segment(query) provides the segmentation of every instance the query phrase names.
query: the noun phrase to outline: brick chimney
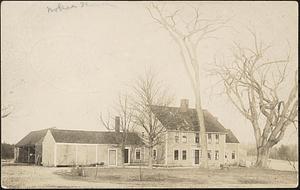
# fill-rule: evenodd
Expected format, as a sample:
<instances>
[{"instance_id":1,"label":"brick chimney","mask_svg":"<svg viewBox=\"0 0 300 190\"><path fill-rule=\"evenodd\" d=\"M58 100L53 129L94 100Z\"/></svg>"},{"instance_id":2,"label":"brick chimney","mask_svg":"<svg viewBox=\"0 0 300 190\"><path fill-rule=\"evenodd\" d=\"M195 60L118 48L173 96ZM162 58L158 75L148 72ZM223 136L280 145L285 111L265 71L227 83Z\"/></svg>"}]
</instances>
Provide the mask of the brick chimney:
<instances>
[{"instance_id":1,"label":"brick chimney","mask_svg":"<svg viewBox=\"0 0 300 190\"><path fill-rule=\"evenodd\" d=\"M180 111L183 112L187 112L189 107L189 100L187 99L181 99L180 107Z\"/></svg>"},{"instance_id":2,"label":"brick chimney","mask_svg":"<svg viewBox=\"0 0 300 190\"><path fill-rule=\"evenodd\" d=\"M117 116L115 118L115 132L120 132L120 118L121 117Z\"/></svg>"}]
</instances>

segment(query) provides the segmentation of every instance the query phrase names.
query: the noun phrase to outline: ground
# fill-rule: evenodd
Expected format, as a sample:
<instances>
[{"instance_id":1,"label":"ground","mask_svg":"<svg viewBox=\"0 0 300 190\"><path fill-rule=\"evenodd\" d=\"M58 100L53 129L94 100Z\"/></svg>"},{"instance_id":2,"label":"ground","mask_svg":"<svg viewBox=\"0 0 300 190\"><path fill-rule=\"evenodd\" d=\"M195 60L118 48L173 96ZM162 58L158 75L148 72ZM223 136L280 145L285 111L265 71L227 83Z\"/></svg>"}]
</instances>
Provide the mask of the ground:
<instances>
[{"instance_id":1,"label":"ground","mask_svg":"<svg viewBox=\"0 0 300 190\"><path fill-rule=\"evenodd\" d=\"M85 168L85 177L80 176L76 176L71 172L72 168L51 168L38 166L14 165L9 165L5 166L2 166L1 185L5 188L37 188L41 187L46 188L73 188L84 187L88 188L103 187L174 187L297 187L298 173L289 171L282 171L248 168L232 168L228 170L206 170L194 168L162 168L150 170L145 168L141 168L142 174L142 181L139 181L139 168L98 168L97 177L95 177L96 168Z\"/></svg>"}]
</instances>

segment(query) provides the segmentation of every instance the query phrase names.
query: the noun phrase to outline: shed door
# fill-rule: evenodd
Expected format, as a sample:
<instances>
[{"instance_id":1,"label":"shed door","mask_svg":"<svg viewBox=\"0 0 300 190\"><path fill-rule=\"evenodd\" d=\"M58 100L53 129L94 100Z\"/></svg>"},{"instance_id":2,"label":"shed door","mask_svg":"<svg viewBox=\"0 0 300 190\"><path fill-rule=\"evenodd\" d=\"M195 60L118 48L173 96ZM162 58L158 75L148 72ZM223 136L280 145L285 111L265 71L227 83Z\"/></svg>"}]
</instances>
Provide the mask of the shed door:
<instances>
[{"instance_id":1,"label":"shed door","mask_svg":"<svg viewBox=\"0 0 300 190\"><path fill-rule=\"evenodd\" d=\"M116 150L109 150L109 165L116 165Z\"/></svg>"},{"instance_id":2,"label":"shed door","mask_svg":"<svg viewBox=\"0 0 300 190\"><path fill-rule=\"evenodd\" d=\"M124 150L124 163L129 163L129 149L127 148L125 149Z\"/></svg>"}]
</instances>

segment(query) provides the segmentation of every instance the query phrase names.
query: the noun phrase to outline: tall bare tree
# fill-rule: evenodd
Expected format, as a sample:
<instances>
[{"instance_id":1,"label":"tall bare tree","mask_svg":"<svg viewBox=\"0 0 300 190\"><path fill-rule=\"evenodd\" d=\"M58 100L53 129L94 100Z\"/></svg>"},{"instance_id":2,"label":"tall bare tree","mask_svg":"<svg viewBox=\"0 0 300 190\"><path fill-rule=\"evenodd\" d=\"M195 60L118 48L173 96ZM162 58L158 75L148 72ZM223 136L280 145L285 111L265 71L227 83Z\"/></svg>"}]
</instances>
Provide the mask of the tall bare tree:
<instances>
[{"instance_id":1,"label":"tall bare tree","mask_svg":"<svg viewBox=\"0 0 300 190\"><path fill-rule=\"evenodd\" d=\"M231 65L219 65L214 69L212 74L218 75L224 83L225 91L230 100L240 113L251 122L254 132L256 143L257 154L256 167L267 167L267 161L269 157L270 149L282 139L288 126L297 122L298 110L298 83L297 76L298 70L295 72L293 84L289 92L289 96L286 98L279 96L279 89L283 86L287 75L286 70L289 59L289 54L283 59L273 59L269 56L275 56L267 53L271 46L264 46L261 40L258 40L256 33L249 30L253 40L253 47L243 47L236 43L233 53L233 60Z\"/></svg>"},{"instance_id":2,"label":"tall bare tree","mask_svg":"<svg viewBox=\"0 0 300 190\"><path fill-rule=\"evenodd\" d=\"M184 21L183 16L179 14L183 11L180 8L169 14L164 11L164 6L160 7L152 2L151 4L147 9L149 13L153 20L165 29L176 43L178 45L180 54L187 74L190 80L194 94L195 98L197 114L199 122L200 128L201 147L203 154L202 159L203 157L202 167L208 168L207 147L206 131L205 127L203 111L202 111L200 87L200 61L198 58L198 52L199 44L204 40L208 38L214 38L210 34L225 26L225 23L229 20L215 19L209 19L201 18L199 8L194 8L194 14L188 22Z\"/></svg>"},{"instance_id":3,"label":"tall bare tree","mask_svg":"<svg viewBox=\"0 0 300 190\"><path fill-rule=\"evenodd\" d=\"M130 131L131 133L134 126L133 119L133 110L130 106L129 99L127 94L119 94L117 103L116 103L114 112L116 113L117 117L121 118L120 119L120 129L116 129L120 131L121 135L117 135L117 141L121 143L118 144L119 148L120 146L122 158L121 164L124 168L125 148L128 138L128 134ZM108 130L116 130L115 125L111 125L111 120L115 120L117 118L111 116L109 111L106 119L103 118L102 112L100 115L100 120L103 126Z\"/></svg>"},{"instance_id":4,"label":"tall bare tree","mask_svg":"<svg viewBox=\"0 0 300 190\"><path fill-rule=\"evenodd\" d=\"M164 107L169 105L173 100L173 96L170 96L169 90L157 79L157 75L153 72L151 70L147 70L144 76L138 77L133 87L133 93L134 93L132 102L132 106L135 111L134 114L134 121L136 124L136 128L142 133L141 137L143 140L146 146L149 150L149 160L148 164L149 168L152 168L153 162L153 153L152 155L153 147L163 142L163 135L166 130L164 126L161 125L157 117L156 118L151 109L153 105Z\"/></svg>"}]
</instances>

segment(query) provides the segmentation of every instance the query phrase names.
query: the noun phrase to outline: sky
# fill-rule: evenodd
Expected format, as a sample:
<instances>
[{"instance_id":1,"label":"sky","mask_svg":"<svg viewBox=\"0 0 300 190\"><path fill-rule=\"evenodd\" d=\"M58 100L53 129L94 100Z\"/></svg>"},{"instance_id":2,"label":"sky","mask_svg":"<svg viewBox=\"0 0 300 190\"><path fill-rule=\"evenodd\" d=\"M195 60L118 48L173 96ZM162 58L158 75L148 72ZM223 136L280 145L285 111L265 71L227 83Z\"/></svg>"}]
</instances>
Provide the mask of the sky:
<instances>
[{"instance_id":1,"label":"sky","mask_svg":"<svg viewBox=\"0 0 300 190\"><path fill-rule=\"evenodd\" d=\"M105 112L113 106L118 94L127 92L129 86L138 75L142 75L147 68L153 68L159 75L160 79L169 87L176 97L173 106L179 106L181 98L189 99L190 107L194 107L194 96L177 47L168 33L154 22L146 10L150 2L87 2L83 4L79 2L6 2L1 3L1 107L9 105L12 109L12 114L5 118L1 119L1 142L16 143L23 137L31 131L54 127L64 129L105 130L99 119L99 113ZM298 59L298 31L297 27L298 19L297 2L233 2L165 2L165 9L179 8L184 12L191 13L191 7L199 7L202 18L230 18L229 27L218 31L214 34L217 38L201 42L199 49L202 107L210 111L226 128L231 129L242 143L255 143L251 125L233 106L225 95L215 93L222 87L217 84L218 79L208 75L206 71L211 67L214 56L221 57L228 57L234 41L246 44L251 43L251 38L246 28L254 28L260 38L266 42L272 44L272 55L280 57L286 55L288 41L291 48L291 60L287 68L288 76L285 85L280 93L281 97L286 97L293 81L292 76L297 67ZM282 143L296 143L298 138L295 128L290 127L287 131ZM56 12L52 11L59 6L72 7L76 7Z\"/></svg>"}]
</instances>

